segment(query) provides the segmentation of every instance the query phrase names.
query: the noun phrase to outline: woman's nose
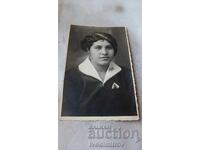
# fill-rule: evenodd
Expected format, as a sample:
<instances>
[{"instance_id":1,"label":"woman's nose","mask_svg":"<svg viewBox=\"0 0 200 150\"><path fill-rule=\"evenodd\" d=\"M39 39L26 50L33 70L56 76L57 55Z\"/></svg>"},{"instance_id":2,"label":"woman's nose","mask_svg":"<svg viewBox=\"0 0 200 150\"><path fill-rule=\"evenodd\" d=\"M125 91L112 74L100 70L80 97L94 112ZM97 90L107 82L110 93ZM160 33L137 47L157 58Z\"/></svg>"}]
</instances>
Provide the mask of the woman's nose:
<instances>
[{"instance_id":1,"label":"woman's nose","mask_svg":"<svg viewBox=\"0 0 200 150\"><path fill-rule=\"evenodd\" d=\"M107 50L104 48L102 48L101 53L105 55L108 54Z\"/></svg>"}]
</instances>

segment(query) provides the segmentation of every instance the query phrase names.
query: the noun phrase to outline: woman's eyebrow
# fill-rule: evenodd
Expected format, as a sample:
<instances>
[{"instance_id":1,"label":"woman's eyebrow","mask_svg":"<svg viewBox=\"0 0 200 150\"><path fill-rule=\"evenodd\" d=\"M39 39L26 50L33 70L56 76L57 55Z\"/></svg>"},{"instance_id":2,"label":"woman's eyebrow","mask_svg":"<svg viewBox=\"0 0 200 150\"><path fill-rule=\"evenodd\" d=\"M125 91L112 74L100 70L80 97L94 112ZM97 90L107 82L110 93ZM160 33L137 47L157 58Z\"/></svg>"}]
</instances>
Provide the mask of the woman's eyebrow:
<instances>
[{"instance_id":1,"label":"woman's eyebrow","mask_svg":"<svg viewBox=\"0 0 200 150\"><path fill-rule=\"evenodd\" d=\"M103 46L101 45L96 45L93 47L97 48L101 48Z\"/></svg>"},{"instance_id":2,"label":"woman's eyebrow","mask_svg":"<svg viewBox=\"0 0 200 150\"><path fill-rule=\"evenodd\" d=\"M110 44L105 47L112 48L114 47Z\"/></svg>"}]
</instances>

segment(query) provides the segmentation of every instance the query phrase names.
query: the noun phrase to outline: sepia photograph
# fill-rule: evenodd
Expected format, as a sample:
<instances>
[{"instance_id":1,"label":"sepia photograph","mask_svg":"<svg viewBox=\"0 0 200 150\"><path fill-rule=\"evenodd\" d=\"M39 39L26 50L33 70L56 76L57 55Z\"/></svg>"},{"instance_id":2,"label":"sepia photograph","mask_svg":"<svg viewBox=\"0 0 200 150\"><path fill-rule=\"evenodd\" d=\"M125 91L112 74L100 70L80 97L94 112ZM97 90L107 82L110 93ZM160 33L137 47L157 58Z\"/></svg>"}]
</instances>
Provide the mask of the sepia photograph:
<instances>
[{"instance_id":1,"label":"sepia photograph","mask_svg":"<svg viewBox=\"0 0 200 150\"><path fill-rule=\"evenodd\" d=\"M125 27L97 27L85 26L71 25L69 35L68 47L67 51L65 69L65 73L63 81L63 86L62 101L60 109L60 119L63 120L139 120L139 114L137 100L137 94L134 76L134 69L132 63L132 56L129 44L127 28Z\"/></svg>"}]
</instances>

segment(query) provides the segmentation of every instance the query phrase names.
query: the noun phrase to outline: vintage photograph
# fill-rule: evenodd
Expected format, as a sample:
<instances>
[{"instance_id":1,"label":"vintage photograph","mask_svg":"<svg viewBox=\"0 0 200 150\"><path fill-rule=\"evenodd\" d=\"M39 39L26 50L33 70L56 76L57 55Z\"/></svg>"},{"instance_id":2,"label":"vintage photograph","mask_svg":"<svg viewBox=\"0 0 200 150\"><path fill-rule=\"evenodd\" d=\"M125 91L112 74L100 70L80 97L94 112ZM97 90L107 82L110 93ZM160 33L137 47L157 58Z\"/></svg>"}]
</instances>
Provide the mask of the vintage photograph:
<instances>
[{"instance_id":1,"label":"vintage photograph","mask_svg":"<svg viewBox=\"0 0 200 150\"><path fill-rule=\"evenodd\" d=\"M63 81L63 90L60 111L60 119L63 120L138 120L139 116L136 86L134 76L134 69L132 63L132 55L129 44L127 28L123 27L97 27L85 26L71 25L69 35L68 47L67 52L65 68L65 73Z\"/></svg>"}]
</instances>

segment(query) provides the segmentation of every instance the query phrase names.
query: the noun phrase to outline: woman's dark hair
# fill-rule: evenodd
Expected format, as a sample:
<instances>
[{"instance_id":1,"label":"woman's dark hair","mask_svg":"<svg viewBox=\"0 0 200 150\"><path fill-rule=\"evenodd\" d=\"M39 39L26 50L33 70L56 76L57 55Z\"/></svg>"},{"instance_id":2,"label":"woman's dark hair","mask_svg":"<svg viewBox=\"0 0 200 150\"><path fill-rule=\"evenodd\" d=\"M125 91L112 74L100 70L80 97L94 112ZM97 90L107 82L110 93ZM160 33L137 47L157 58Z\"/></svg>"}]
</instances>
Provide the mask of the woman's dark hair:
<instances>
[{"instance_id":1,"label":"woman's dark hair","mask_svg":"<svg viewBox=\"0 0 200 150\"><path fill-rule=\"evenodd\" d=\"M117 51L117 43L114 37L111 35L107 33L100 32L96 32L90 35L85 36L85 37L81 42L81 47L84 51L88 51L94 42L98 41L99 40L105 40L109 42L112 46L114 50L114 55L116 55Z\"/></svg>"}]
</instances>

